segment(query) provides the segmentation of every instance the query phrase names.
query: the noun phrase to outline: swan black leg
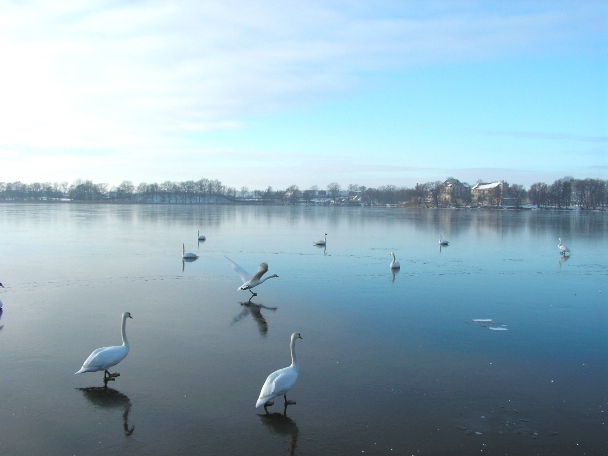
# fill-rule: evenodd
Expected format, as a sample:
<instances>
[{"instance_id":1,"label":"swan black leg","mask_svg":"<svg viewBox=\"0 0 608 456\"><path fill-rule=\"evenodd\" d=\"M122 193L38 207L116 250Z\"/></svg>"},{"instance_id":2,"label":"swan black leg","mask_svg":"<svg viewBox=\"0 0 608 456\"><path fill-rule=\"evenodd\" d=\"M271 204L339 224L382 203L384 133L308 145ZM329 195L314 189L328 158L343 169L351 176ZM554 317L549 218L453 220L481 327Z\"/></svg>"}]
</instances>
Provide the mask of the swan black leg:
<instances>
[{"instance_id":1,"label":"swan black leg","mask_svg":"<svg viewBox=\"0 0 608 456\"><path fill-rule=\"evenodd\" d=\"M264 409L266 413L266 414L270 414L269 413L267 409L268 406L270 406L274 405L274 402L273 401L269 401L264 404Z\"/></svg>"},{"instance_id":2,"label":"swan black leg","mask_svg":"<svg viewBox=\"0 0 608 456\"><path fill-rule=\"evenodd\" d=\"M104 373L104 384L108 385L107 384L108 381L115 381L116 377L120 377L120 373L110 373L109 371L105 370Z\"/></svg>"},{"instance_id":3,"label":"swan black leg","mask_svg":"<svg viewBox=\"0 0 608 456\"><path fill-rule=\"evenodd\" d=\"M284 396L284 415L286 415L286 412L288 405L295 405L296 403L296 401L292 401L288 400L286 394Z\"/></svg>"}]
</instances>

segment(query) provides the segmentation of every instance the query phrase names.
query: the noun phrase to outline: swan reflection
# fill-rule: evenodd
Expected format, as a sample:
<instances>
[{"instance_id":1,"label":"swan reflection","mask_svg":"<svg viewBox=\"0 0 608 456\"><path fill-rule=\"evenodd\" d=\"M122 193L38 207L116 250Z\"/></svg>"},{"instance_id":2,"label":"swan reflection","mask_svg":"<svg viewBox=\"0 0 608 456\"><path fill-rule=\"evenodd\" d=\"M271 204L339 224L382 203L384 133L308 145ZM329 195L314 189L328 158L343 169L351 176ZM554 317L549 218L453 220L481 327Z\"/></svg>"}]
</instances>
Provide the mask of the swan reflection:
<instances>
[{"instance_id":1,"label":"swan reflection","mask_svg":"<svg viewBox=\"0 0 608 456\"><path fill-rule=\"evenodd\" d=\"M562 255L564 256L560 256L560 257L558 260L558 268L562 269L561 268L563 263L567 262L570 258L570 256L568 255Z\"/></svg>"},{"instance_id":2,"label":"swan reflection","mask_svg":"<svg viewBox=\"0 0 608 456\"><path fill-rule=\"evenodd\" d=\"M266 337L268 330L268 325L266 320L260 311L263 309L272 311L276 311L278 307L269 307L262 304L257 304L250 301L238 303L243 307L239 314L232 319L231 325L236 323L240 321L249 315L253 317L257 324L259 332L262 337Z\"/></svg>"},{"instance_id":3,"label":"swan reflection","mask_svg":"<svg viewBox=\"0 0 608 456\"><path fill-rule=\"evenodd\" d=\"M186 271L185 270L185 264L187 263L191 263L197 260L197 258L182 258L182 272Z\"/></svg>"},{"instance_id":4,"label":"swan reflection","mask_svg":"<svg viewBox=\"0 0 608 456\"><path fill-rule=\"evenodd\" d=\"M3 312L3 310L0 306L0 319L1 319ZM4 326L5 325L0 325L0 330L2 330Z\"/></svg>"},{"instance_id":5,"label":"swan reflection","mask_svg":"<svg viewBox=\"0 0 608 456\"><path fill-rule=\"evenodd\" d=\"M400 269L391 269L391 273L392 275L391 279L391 283L394 283L396 275L397 274L400 272Z\"/></svg>"},{"instance_id":6,"label":"swan reflection","mask_svg":"<svg viewBox=\"0 0 608 456\"><path fill-rule=\"evenodd\" d=\"M258 415L262 424L268 429L268 431L275 435L291 437L289 452L290 455L294 455L296 450L299 431L297 424L294 420L284 414L277 412L273 413L263 414Z\"/></svg>"},{"instance_id":7,"label":"swan reflection","mask_svg":"<svg viewBox=\"0 0 608 456\"><path fill-rule=\"evenodd\" d=\"M128 416L132 405L128 396L110 387L105 386L103 387L96 387L78 388L89 402L97 408L112 409L121 409L122 411L124 434L129 437L134 431L134 425L129 429L128 420Z\"/></svg>"}]
</instances>

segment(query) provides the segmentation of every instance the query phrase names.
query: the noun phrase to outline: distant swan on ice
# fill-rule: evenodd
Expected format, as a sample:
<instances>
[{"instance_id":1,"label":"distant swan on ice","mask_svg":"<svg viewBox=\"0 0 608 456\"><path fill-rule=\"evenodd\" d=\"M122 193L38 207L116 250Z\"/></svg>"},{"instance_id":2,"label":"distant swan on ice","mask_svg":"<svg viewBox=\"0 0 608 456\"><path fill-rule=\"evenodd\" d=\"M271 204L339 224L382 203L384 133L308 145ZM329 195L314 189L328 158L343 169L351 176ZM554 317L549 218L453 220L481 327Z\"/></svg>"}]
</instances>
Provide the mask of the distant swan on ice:
<instances>
[{"instance_id":1,"label":"distant swan on ice","mask_svg":"<svg viewBox=\"0 0 608 456\"><path fill-rule=\"evenodd\" d=\"M253 296L257 296L257 293L254 293L251 289L261 284L267 280L271 278L280 277L276 274L266 277L262 279L262 277L268 270L268 264L265 262L261 263L256 274L252 276L246 271L233 261L227 257L225 257L231 264L234 270L239 274L241 278L244 283L237 290L249 290Z\"/></svg>"},{"instance_id":2,"label":"distant swan on ice","mask_svg":"<svg viewBox=\"0 0 608 456\"><path fill-rule=\"evenodd\" d=\"M393 257L393 261L390 264L390 269L399 269L400 267L400 263L397 261L396 260L395 255L392 251L390 255Z\"/></svg>"},{"instance_id":3,"label":"distant swan on ice","mask_svg":"<svg viewBox=\"0 0 608 456\"><path fill-rule=\"evenodd\" d=\"M198 239L199 241L203 240L202 241L206 240L206 237L205 236L200 234L200 229L198 232Z\"/></svg>"},{"instance_id":4,"label":"distant swan on ice","mask_svg":"<svg viewBox=\"0 0 608 456\"><path fill-rule=\"evenodd\" d=\"M284 414L288 405L295 405L296 401L288 401L286 394L296 382L299 371L299 365L297 361L295 350L295 342L297 338L303 339L300 334L296 332L291 335L290 343L290 347L292 362L290 366L278 370L270 374L263 385L258 399L256 403L256 408L263 405L266 413L268 413L267 407L275 404L272 400L276 397L284 395Z\"/></svg>"},{"instance_id":5,"label":"distant swan on ice","mask_svg":"<svg viewBox=\"0 0 608 456\"><path fill-rule=\"evenodd\" d=\"M198 257L199 256L194 253L185 251L185 244L183 244L183 256L181 256L185 259L197 259Z\"/></svg>"},{"instance_id":6,"label":"distant swan on ice","mask_svg":"<svg viewBox=\"0 0 608 456\"><path fill-rule=\"evenodd\" d=\"M324 240L318 240L313 243L313 245L321 246L325 246L326 244L327 233L325 233Z\"/></svg>"},{"instance_id":7,"label":"distant swan on ice","mask_svg":"<svg viewBox=\"0 0 608 456\"><path fill-rule=\"evenodd\" d=\"M445 240L443 240L441 235L440 234L439 245L443 245L445 246L449 245L449 241Z\"/></svg>"},{"instance_id":8,"label":"distant swan on ice","mask_svg":"<svg viewBox=\"0 0 608 456\"><path fill-rule=\"evenodd\" d=\"M559 242L558 247L560 251L560 254L565 256L567 254L565 253L570 253L570 249L566 246L562 244L562 242L561 238L558 238Z\"/></svg>"},{"instance_id":9,"label":"distant swan on ice","mask_svg":"<svg viewBox=\"0 0 608 456\"><path fill-rule=\"evenodd\" d=\"M114 346L99 348L93 351L83 364L80 370L74 374L79 374L87 372L96 372L102 370L104 371L104 382L113 381L121 374L117 373L111 373L107 370L119 363L127 356L130 347L125 330L127 318L132 318L130 312L124 312L122 315L121 330L122 342L122 346Z\"/></svg>"}]
</instances>

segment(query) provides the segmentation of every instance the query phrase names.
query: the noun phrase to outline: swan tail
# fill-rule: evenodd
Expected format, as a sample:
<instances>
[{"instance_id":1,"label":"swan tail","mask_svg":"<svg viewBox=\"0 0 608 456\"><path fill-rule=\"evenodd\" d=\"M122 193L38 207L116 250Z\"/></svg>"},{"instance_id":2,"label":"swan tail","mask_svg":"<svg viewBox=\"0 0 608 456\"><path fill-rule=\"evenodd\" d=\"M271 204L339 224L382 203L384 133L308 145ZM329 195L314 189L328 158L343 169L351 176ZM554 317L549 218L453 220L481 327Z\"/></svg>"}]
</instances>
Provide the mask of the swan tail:
<instances>
[{"instance_id":1,"label":"swan tail","mask_svg":"<svg viewBox=\"0 0 608 456\"><path fill-rule=\"evenodd\" d=\"M273 399L273 397L271 396L266 396L264 397L260 397L257 401L255 407L258 408L262 406L268 402L269 401Z\"/></svg>"}]
</instances>

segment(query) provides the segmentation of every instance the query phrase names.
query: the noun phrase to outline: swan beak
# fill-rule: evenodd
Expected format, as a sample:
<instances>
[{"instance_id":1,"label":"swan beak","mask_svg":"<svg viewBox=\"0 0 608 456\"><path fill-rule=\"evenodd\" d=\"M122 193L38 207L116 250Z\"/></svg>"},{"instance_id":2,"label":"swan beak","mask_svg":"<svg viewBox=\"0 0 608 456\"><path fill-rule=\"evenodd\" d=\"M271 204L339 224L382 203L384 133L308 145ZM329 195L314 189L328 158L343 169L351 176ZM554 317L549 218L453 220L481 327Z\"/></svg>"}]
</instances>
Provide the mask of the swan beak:
<instances>
[{"instance_id":1,"label":"swan beak","mask_svg":"<svg viewBox=\"0 0 608 456\"><path fill-rule=\"evenodd\" d=\"M301 339L303 339L301 335L300 334L297 336Z\"/></svg>"},{"instance_id":2,"label":"swan beak","mask_svg":"<svg viewBox=\"0 0 608 456\"><path fill-rule=\"evenodd\" d=\"M133 318L130 313L128 317L129 318L133 319Z\"/></svg>"}]
</instances>

